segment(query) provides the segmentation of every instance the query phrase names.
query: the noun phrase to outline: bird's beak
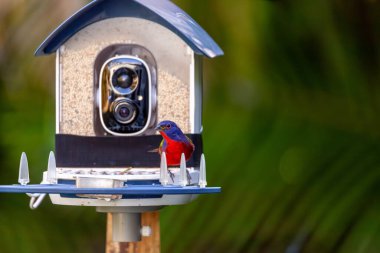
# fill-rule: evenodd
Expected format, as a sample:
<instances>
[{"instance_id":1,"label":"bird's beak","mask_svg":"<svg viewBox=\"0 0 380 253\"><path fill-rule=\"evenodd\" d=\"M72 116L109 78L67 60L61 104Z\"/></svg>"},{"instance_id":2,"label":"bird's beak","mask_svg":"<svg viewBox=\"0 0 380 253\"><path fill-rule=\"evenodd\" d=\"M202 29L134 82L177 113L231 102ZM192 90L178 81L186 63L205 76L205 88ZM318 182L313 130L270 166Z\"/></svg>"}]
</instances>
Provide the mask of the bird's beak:
<instances>
[{"instance_id":1,"label":"bird's beak","mask_svg":"<svg viewBox=\"0 0 380 253\"><path fill-rule=\"evenodd\" d=\"M155 130L159 131L162 130L162 126L158 125L155 127Z\"/></svg>"}]
</instances>

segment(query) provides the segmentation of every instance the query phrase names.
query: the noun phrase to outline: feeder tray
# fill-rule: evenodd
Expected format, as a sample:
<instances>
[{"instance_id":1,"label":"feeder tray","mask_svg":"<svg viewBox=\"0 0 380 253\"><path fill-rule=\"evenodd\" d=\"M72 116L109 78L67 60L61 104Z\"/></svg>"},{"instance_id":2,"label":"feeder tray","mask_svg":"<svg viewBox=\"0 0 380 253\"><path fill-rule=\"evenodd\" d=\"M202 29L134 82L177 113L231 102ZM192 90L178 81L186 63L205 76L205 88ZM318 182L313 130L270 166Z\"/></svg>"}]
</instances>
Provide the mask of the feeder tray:
<instances>
[{"instance_id":1,"label":"feeder tray","mask_svg":"<svg viewBox=\"0 0 380 253\"><path fill-rule=\"evenodd\" d=\"M41 184L29 184L29 171L27 158L25 153L22 153L20 162L19 175L19 185L4 185L0 186L0 192L5 193L25 193L31 197L30 206L33 209L37 208L48 193L53 203L58 203L68 205L72 205L104 207L158 207L153 209L159 209L167 205L176 205L188 203L201 194L221 193L221 187L206 187L206 168L204 155L201 156L200 168L199 171L192 169L188 170L186 167L185 157L182 153L180 168L170 169L169 171L166 161L166 154L162 153L160 169L151 170L147 172L141 169L115 170L105 175L105 170L101 171L91 170L79 170L83 173L78 173L78 170L70 169L59 169L57 174L57 170L54 153L52 151L49 156L48 169L43 174L43 179Z\"/></svg>"}]
</instances>

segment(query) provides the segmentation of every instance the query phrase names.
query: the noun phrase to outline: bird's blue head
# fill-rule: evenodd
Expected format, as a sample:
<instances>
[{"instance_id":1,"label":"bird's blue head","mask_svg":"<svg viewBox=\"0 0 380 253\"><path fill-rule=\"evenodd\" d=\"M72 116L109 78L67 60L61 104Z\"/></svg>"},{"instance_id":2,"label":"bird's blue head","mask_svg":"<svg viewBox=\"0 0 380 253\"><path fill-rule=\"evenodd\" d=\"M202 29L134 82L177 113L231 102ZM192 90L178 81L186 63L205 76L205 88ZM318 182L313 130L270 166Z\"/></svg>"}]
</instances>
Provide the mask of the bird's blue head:
<instances>
[{"instance_id":1,"label":"bird's blue head","mask_svg":"<svg viewBox=\"0 0 380 253\"><path fill-rule=\"evenodd\" d=\"M156 126L156 128L155 129L166 134L169 138L172 138L179 135L183 135L182 131L181 130L173 121L166 120L161 122Z\"/></svg>"}]
</instances>

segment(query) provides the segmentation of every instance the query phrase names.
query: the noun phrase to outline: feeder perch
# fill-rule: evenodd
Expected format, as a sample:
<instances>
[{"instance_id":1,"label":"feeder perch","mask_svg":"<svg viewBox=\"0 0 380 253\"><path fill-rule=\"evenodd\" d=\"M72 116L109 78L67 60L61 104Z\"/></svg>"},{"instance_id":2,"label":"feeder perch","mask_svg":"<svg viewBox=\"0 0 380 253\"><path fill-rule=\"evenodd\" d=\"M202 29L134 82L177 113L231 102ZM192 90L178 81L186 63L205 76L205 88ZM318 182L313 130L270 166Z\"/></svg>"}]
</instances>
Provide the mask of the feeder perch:
<instances>
[{"instance_id":1,"label":"feeder perch","mask_svg":"<svg viewBox=\"0 0 380 253\"><path fill-rule=\"evenodd\" d=\"M161 155L160 170L160 183L164 186L168 185L168 168L166 159L166 155L164 151Z\"/></svg>"},{"instance_id":2,"label":"feeder perch","mask_svg":"<svg viewBox=\"0 0 380 253\"><path fill-rule=\"evenodd\" d=\"M207 186L206 175L206 165L204 153L203 155L202 153L200 165L199 180L199 185L201 188L205 188Z\"/></svg>"},{"instance_id":3,"label":"feeder perch","mask_svg":"<svg viewBox=\"0 0 380 253\"><path fill-rule=\"evenodd\" d=\"M23 185L27 185L30 181L29 176L29 170L27 158L26 154L23 152L21 156L19 170L19 178L18 180L19 184Z\"/></svg>"}]
</instances>

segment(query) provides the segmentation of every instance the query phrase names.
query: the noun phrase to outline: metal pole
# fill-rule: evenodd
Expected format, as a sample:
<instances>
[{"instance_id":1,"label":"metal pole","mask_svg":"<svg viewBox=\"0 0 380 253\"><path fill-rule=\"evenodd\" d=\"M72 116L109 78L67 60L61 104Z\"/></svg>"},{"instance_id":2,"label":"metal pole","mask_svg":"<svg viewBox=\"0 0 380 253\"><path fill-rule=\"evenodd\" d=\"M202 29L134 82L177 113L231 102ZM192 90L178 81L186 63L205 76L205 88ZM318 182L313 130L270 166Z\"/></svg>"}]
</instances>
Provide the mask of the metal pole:
<instances>
[{"instance_id":1,"label":"metal pole","mask_svg":"<svg viewBox=\"0 0 380 253\"><path fill-rule=\"evenodd\" d=\"M107 215L107 226L106 249L106 253L160 253L160 233L159 216L159 212L147 212L141 214L141 227L148 226L152 229L152 233L149 237L141 237L141 241L135 242L117 242L113 240L113 224L117 219L112 218L113 214L109 213Z\"/></svg>"},{"instance_id":2,"label":"metal pole","mask_svg":"<svg viewBox=\"0 0 380 253\"><path fill-rule=\"evenodd\" d=\"M129 213L125 212L123 213L112 213L112 225L113 241L118 242L136 242L141 240L141 213Z\"/></svg>"}]
</instances>

